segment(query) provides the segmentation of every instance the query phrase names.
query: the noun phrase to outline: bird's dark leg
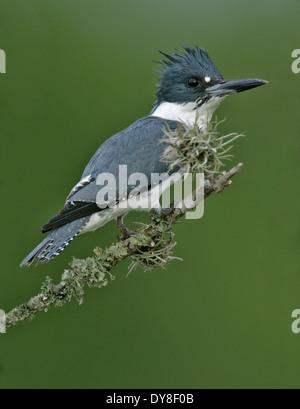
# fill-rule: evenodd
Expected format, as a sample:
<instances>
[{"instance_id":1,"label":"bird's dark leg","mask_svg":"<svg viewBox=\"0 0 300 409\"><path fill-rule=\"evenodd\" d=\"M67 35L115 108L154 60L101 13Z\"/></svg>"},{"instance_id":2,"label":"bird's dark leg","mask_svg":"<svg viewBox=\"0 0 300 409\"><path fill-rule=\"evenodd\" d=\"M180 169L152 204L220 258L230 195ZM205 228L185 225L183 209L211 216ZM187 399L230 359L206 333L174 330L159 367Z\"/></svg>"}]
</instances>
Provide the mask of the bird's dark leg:
<instances>
[{"instance_id":1,"label":"bird's dark leg","mask_svg":"<svg viewBox=\"0 0 300 409\"><path fill-rule=\"evenodd\" d=\"M128 229L127 228L124 223L123 220L127 213L125 213L117 218L117 227L121 232L123 236L125 239L130 237L131 236L136 234L138 232L136 231L132 231Z\"/></svg>"},{"instance_id":2,"label":"bird's dark leg","mask_svg":"<svg viewBox=\"0 0 300 409\"><path fill-rule=\"evenodd\" d=\"M160 205L157 209L156 207L155 210L158 214L162 214L166 216L170 214L174 209L176 206L177 202L174 202L170 204L169 208L162 208Z\"/></svg>"}]
</instances>

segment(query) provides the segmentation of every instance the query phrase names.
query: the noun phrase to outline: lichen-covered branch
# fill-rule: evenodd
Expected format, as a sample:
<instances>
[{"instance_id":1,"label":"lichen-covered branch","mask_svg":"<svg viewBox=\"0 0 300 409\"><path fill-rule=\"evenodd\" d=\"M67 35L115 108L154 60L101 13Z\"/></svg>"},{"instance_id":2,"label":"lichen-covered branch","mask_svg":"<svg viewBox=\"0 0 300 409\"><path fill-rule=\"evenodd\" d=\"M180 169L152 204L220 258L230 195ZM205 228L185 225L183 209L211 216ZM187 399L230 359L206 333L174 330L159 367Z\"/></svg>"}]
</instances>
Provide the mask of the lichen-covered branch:
<instances>
[{"instance_id":1,"label":"lichen-covered branch","mask_svg":"<svg viewBox=\"0 0 300 409\"><path fill-rule=\"evenodd\" d=\"M167 215L161 215L152 210L148 224L143 224L137 234L126 239L120 239L115 243L103 249L99 248L94 249L94 256L86 259L73 259L63 274L60 282L57 286L52 282L51 278L47 277L41 288L41 292L27 302L15 308L6 314L6 329L33 317L40 311L46 311L50 308L61 306L75 298L81 305L83 301L84 287L104 287L113 277L111 271L116 264L129 257L132 259L130 271L138 265L147 270L158 267L162 267L176 257L172 257L172 250L175 245L174 234L171 230L172 225L189 211L194 209L202 196L195 190ZM198 135L198 130L182 129L178 131L177 135L172 134L166 129L166 139L163 141L171 146L167 151L166 158L172 164L188 167L194 171L201 171L205 174L204 193L205 199L213 193L220 193L223 189L231 184L231 179L241 168L243 164L239 164L228 171L215 176L222 164L221 160L226 158L228 148L226 147L228 140L234 140L238 135L219 137L215 125L204 134Z\"/></svg>"}]
</instances>

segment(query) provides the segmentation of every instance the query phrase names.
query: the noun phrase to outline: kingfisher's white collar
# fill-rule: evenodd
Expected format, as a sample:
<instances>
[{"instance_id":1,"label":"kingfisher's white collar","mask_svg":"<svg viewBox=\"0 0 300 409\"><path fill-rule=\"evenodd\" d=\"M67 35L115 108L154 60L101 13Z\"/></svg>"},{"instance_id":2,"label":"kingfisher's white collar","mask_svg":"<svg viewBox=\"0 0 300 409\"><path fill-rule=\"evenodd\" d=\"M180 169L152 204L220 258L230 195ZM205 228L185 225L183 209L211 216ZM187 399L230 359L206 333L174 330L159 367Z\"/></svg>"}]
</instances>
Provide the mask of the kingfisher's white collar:
<instances>
[{"instance_id":1,"label":"kingfisher's white collar","mask_svg":"<svg viewBox=\"0 0 300 409\"><path fill-rule=\"evenodd\" d=\"M193 127L196 121L199 128L203 130L206 130L208 124L211 120L213 114L220 104L226 97L213 97L198 108L196 103L192 102L181 104L166 102L161 103L158 107L155 108L151 115L162 118L167 120L171 120L181 122L188 126Z\"/></svg>"}]
</instances>

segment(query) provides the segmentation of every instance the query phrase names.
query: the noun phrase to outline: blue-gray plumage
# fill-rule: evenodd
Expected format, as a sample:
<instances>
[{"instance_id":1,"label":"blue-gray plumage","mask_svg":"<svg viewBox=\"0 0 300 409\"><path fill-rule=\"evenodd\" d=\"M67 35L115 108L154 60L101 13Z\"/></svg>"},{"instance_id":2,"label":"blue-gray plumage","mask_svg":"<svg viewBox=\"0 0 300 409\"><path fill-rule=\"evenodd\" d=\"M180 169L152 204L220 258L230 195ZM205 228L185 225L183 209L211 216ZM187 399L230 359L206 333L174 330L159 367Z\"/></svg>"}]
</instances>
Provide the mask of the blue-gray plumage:
<instances>
[{"instance_id":1,"label":"blue-gray plumage","mask_svg":"<svg viewBox=\"0 0 300 409\"><path fill-rule=\"evenodd\" d=\"M154 191L150 178L153 173L171 175L176 169L171 171L167 163L162 158L166 146L160 142L164 136L163 128L167 126L175 132L181 122L190 127L197 124L200 129L205 129L211 118L214 111L226 96L265 84L266 81L254 79L242 80L224 80L222 76L206 52L198 47L192 48L184 46L184 53L169 55L162 53L166 59L161 62L163 69L158 87L156 105L151 115L138 120L124 130L111 137L101 145L86 167L79 182L71 191L62 210L42 227L42 231L50 234L22 261L21 266L29 265L34 261L42 263L50 260L57 256L78 234L88 231L94 230L113 219L118 218L119 226L129 233L123 224L122 219L128 210L117 207L123 200L128 200L134 186L130 185L121 191L119 183L119 165L127 165L128 176L137 172L144 174L148 181L146 185L141 183L139 187L140 191L147 189ZM105 173L111 173L116 178L116 195L113 203L106 207L100 206L97 197L99 190L97 183L98 176Z\"/></svg>"},{"instance_id":2,"label":"blue-gray plumage","mask_svg":"<svg viewBox=\"0 0 300 409\"><path fill-rule=\"evenodd\" d=\"M81 180L87 179L91 181L76 188L74 193L69 195L63 209L43 226L43 232L50 232L46 239L25 258L20 266L25 266L36 260L41 263L46 262L55 257L83 230L90 220L90 216L100 210L96 202L96 196L99 190L96 181L98 175L105 172L113 174L118 182L119 165L127 165L129 175L136 172L144 173L150 181L152 173L163 173L168 172L168 163L160 160L165 149L165 145L159 142L163 137L163 127L167 125L173 130L177 129L178 123L171 121L165 121L157 117L149 116L138 120L123 131L113 136L103 143L92 158L82 174ZM103 217L108 213L112 213L111 209L103 209ZM129 185L126 197L133 187ZM119 191L117 185L117 199L120 200Z\"/></svg>"}]
</instances>

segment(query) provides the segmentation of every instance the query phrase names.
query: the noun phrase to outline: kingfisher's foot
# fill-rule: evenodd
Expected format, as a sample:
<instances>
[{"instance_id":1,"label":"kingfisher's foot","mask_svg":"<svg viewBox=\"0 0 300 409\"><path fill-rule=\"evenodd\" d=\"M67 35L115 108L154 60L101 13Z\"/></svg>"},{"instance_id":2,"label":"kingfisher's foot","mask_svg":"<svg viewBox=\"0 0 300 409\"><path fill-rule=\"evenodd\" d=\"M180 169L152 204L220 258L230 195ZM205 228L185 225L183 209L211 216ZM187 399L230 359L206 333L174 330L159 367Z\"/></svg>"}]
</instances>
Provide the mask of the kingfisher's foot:
<instances>
[{"instance_id":1,"label":"kingfisher's foot","mask_svg":"<svg viewBox=\"0 0 300 409\"><path fill-rule=\"evenodd\" d=\"M165 215L166 216L172 213L172 212L176 206L177 204L176 200L175 202L171 203L169 207L168 208L164 208L160 207L155 209L155 211L159 214Z\"/></svg>"},{"instance_id":2,"label":"kingfisher's foot","mask_svg":"<svg viewBox=\"0 0 300 409\"><path fill-rule=\"evenodd\" d=\"M137 234L137 231L135 230L133 231L128 229L125 225L123 221L123 220L126 215L126 214L123 215L118 217L117 220L117 227L121 232L122 234L124 239L126 239L132 236L133 235Z\"/></svg>"}]
</instances>

